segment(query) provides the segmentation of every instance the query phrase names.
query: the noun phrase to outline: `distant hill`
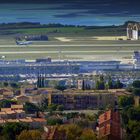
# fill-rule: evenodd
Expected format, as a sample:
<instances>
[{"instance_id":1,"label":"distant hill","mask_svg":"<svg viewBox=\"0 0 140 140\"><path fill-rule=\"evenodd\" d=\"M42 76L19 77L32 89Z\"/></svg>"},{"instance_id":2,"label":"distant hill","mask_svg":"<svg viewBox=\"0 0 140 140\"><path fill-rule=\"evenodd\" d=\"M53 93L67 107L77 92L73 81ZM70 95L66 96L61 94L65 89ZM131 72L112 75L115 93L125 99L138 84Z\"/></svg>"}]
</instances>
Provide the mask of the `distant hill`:
<instances>
[{"instance_id":1,"label":"distant hill","mask_svg":"<svg viewBox=\"0 0 140 140\"><path fill-rule=\"evenodd\" d=\"M53 23L47 24L41 24L38 22L27 22L11 23L1 23L0 26L0 30L9 29L19 29L23 28L21 29L36 28L44 28L55 27L59 28L57 27L84 27L88 29L92 28L96 29L101 28L113 28L118 27L116 28L121 27L127 27L128 23L139 23L135 21L126 21L123 25L119 25L105 26L85 26L69 25L57 24Z\"/></svg>"}]
</instances>

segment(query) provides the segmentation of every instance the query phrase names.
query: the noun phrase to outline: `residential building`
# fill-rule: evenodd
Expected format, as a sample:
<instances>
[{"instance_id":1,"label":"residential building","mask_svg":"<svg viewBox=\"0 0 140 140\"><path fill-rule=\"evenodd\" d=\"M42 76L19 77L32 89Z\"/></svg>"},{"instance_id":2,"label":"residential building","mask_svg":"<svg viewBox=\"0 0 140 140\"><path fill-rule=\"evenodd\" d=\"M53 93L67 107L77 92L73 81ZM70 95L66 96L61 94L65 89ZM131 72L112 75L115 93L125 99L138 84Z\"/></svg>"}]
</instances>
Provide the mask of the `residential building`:
<instances>
[{"instance_id":1,"label":"residential building","mask_svg":"<svg viewBox=\"0 0 140 140\"><path fill-rule=\"evenodd\" d=\"M14 110L11 108L1 108L0 115L0 119L16 119L25 118L26 115L24 110L18 109L16 110L15 108Z\"/></svg>"},{"instance_id":2,"label":"residential building","mask_svg":"<svg viewBox=\"0 0 140 140\"><path fill-rule=\"evenodd\" d=\"M25 95L19 95L21 96L16 96L15 99L16 100L18 104L23 104L27 102L29 102L29 97L28 97Z\"/></svg>"},{"instance_id":3,"label":"residential building","mask_svg":"<svg viewBox=\"0 0 140 140\"><path fill-rule=\"evenodd\" d=\"M47 122L45 118L43 117L41 118L27 117L27 115L23 109L23 105L12 105L11 108L1 108L0 115L0 125L2 125L8 122L14 123L15 122L21 122L29 125L30 128L40 128L44 126L44 124L45 126Z\"/></svg>"},{"instance_id":4,"label":"residential building","mask_svg":"<svg viewBox=\"0 0 140 140\"><path fill-rule=\"evenodd\" d=\"M109 105L114 106L115 102L115 97L113 93L98 93L86 91L84 92L75 92L71 93L68 91L69 92L57 93L48 94L48 104L52 104L63 105L66 110L77 109L91 109L104 108L108 106Z\"/></svg>"}]
</instances>

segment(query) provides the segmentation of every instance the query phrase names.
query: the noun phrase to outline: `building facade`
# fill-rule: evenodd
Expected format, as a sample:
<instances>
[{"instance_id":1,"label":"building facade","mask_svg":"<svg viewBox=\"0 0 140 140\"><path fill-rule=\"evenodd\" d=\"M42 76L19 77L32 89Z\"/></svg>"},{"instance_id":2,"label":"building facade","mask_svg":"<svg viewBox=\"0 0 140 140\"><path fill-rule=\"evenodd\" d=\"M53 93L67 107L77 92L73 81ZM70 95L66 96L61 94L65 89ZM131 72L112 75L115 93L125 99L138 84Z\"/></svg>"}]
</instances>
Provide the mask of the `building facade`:
<instances>
[{"instance_id":1,"label":"building facade","mask_svg":"<svg viewBox=\"0 0 140 140\"><path fill-rule=\"evenodd\" d=\"M85 109L93 109L104 108L110 105L110 106L114 106L115 102L115 97L113 93L97 93L87 92L77 93L79 92L74 93L66 92L67 93L63 92L65 93L52 93L48 94L48 104L51 105L49 104L63 105L64 107L64 109L69 110L76 109L80 110Z\"/></svg>"},{"instance_id":2,"label":"building facade","mask_svg":"<svg viewBox=\"0 0 140 140\"><path fill-rule=\"evenodd\" d=\"M122 133L121 129L121 125L120 114L118 111L110 110L108 111L107 111L99 116L99 138L106 138L108 140L119 140L123 139L121 138L122 136L121 131Z\"/></svg>"}]
</instances>

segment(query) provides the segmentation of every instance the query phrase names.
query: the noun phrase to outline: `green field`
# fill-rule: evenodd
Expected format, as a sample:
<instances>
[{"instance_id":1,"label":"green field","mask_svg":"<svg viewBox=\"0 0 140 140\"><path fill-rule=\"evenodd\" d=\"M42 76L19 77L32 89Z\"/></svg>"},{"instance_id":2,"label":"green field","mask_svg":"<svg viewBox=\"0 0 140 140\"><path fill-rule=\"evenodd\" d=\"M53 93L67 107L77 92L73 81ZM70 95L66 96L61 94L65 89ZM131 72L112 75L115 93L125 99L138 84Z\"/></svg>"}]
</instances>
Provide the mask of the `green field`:
<instances>
[{"instance_id":1,"label":"green field","mask_svg":"<svg viewBox=\"0 0 140 140\"><path fill-rule=\"evenodd\" d=\"M6 29L6 28L2 30L0 29L1 33L0 31L0 36L6 36L4 35L8 36L6 35L15 36L21 34L48 34L50 38L56 36L69 36L67 37L73 36L71 37L77 36L75 37L82 36L113 36L111 35L116 36L125 35L126 33L126 31L124 27L112 27L98 28L94 28L78 27L47 27L49 28L45 27L47 28L24 28L26 29L22 28L18 29L14 28Z\"/></svg>"},{"instance_id":2,"label":"green field","mask_svg":"<svg viewBox=\"0 0 140 140\"><path fill-rule=\"evenodd\" d=\"M131 59L131 55L133 54L133 51L140 50L140 41L116 40L96 40L97 35L98 36L124 36L126 33L124 29L118 28L113 28L86 29L83 27L61 27L57 28L47 28L25 29L15 29L3 30L0 35L0 56L5 56L5 59L17 59L21 58L28 59L33 59L45 57L51 57L54 59L59 59L57 58L66 59L89 60L126 60ZM49 41L33 42L33 45L21 46L16 45L15 40L15 36L20 35L26 35L28 34L47 34L49 38ZM63 41L60 39L56 39L59 38L64 38L68 40L69 41Z\"/></svg>"}]
</instances>

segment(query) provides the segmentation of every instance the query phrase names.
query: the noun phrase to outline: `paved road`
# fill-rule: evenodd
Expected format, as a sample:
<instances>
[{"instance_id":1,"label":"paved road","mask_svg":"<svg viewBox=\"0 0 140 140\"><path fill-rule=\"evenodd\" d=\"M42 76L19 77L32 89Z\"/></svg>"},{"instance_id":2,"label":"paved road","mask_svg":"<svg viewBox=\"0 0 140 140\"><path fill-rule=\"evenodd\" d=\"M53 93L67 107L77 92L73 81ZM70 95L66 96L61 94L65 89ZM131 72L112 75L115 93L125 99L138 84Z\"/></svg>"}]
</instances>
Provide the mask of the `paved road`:
<instances>
[{"instance_id":1,"label":"paved road","mask_svg":"<svg viewBox=\"0 0 140 140\"><path fill-rule=\"evenodd\" d=\"M65 45L60 44L56 45L58 44L50 44L52 45L48 44L49 45L46 44L44 45L0 45L0 48L10 48L13 47L13 48L17 47L15 48L22 47L20 48L24 47L28 47L32 48L37 47L83 47L88 46L86 47L90 47L94 46L92 47L101 46L106 46L110 47L108 46L113 47L113 46L116 47L131 46L133 47L138 46L140 46L140 44L63 44Z\"/></svg>"}]
</instances>

